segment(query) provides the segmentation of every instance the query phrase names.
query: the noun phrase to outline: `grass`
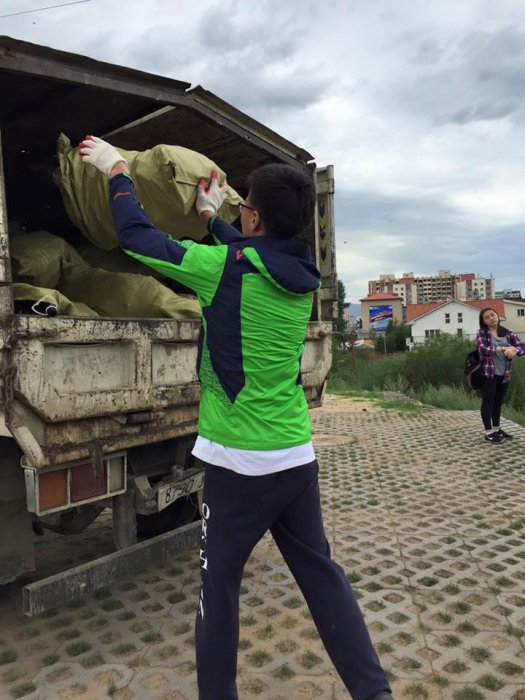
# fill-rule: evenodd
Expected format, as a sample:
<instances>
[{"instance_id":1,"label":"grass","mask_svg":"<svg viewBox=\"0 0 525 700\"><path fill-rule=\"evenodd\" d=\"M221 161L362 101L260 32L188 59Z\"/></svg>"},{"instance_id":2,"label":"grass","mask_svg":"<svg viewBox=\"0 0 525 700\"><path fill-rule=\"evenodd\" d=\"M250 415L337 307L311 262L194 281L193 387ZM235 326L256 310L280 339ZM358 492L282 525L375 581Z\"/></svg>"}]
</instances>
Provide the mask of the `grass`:
<instances>
[{"instance_id":1,"label":"grass","mask_svg":"<svg viewBox=\"0 0 525 700\"><path fill-rule=\"evenodd\" d=\"M391 653L395 650L394 649L393 645L386 641L381 641L377 645L376 644L379 655L383 655Z\"/></svg>"},{"instance_id":2,"label":"grass","mask_svg":"<svg viewBox=\"0 0 525 700\"><path fill-rule=\"evenodd\" d=\"M8 651L1 652L0 655L0 665L5 665L14 662L17 658L17 654L16 652L11 650L6 650Z\"/></svg>"},{"instance_id":3,"label":"grass","mask_svg":"<svg viewBox=\"0 0 525 700\"><path fill-rule=\"evenodd\" d=\"M60 657L56 654L50 654L43 657L42 661L42 665L45 666L49 666L54 664L58 662L59 658Z\"/></svg>"},{"instance_id":4,"label":"grass","mask_svg":"<svg viewBox=\"0 0 525 700\"><path fill-rule=\"evenodd\" d=\"M131 643L123 643L118 645L112 649L113 653L118 656L126 655L132 652L136 651L136 646Z\"/></svg>"},{"instance_id":5,"label":"grass","mask_svg":"<svg viewBox=\"0 0 525 700\"><path fill-rule=\"evenodd\" d=\"M84 641L80 641L69 645L64 650L71 656L75 657L80 655L84 653L92 648L90 644Z\"/></svg>"},{"instance_id":6,"label":"grass","mask_svg":"<svg viewBox=\"0 0 525 700\"><path fill-rule=\"evenodd\" d=\"M273 626L271 624L267 624L266 626L261 629L258 633L258 638L261 639L269 639L273 637L275 633Z\"/></svg>"},{"instance_id":7,"label":"grass","mask_svg":"<svg viewBox=\"0 0 525 700\"><path fill-rule=\"evenodd\" d=\"M249 663L257 668L260 668L268 663L272 660L272 656L263 650L257 650L247 656Z\"/></svg>"},{"instance_id":8,"label":"grass","mask_svg":"<svg viewBox=\"0 0 525 700\"><path fill-rule=\"evenodd\" d=\"M241 618L241 624L244 626L250 626L255 625L257 621L254 615L250 614L246 615Z\"/></svg>"},{"instance_id":9,"label":"grass","mask_svg":"<svg viewBox=\"0 0 525 700\"><path fill-rule=\"evenodd\" d=\"M107 612L119 609L123 607L123 603L117 599L109 599L102 602L100 607Z\"/></svg>"},{"instance_id":10,"label":"grass","mask_svg":"<svg viewBox=\"0 0 525 700\"><path fill-rule=\"evenodd\" d=\"M97 652L89 656L84 658L81 662L83 667L87 669L94 668L103 665L105 661L101 654Z\"/></svg>"},{"instance_id":11,"label":"grass","mask_svg":"<svg viewBox=\"0 0 525 700\"><path fill-rule=\"evenodd\" d=\"M309 669L313 668L319 664L322 663L322 659L310 650L308 650L302 654L300 662L303 667Z\"/></svg>"},{"instance_id":12,"label":"grass","mask_svg":"<svg viewBox=\"0 0 525 700\"><path fill-rule=\"evenodd\" d=\"M457 614L465 614L470 613L472 609L470 605L467 603L463 601L459 601L452 606L453 611Z\"/></svg>"},{"instance_id":13,"label":"grass","mask_svg":"<svg viewBox=\"0 0 525 700\"><path fill-rule=\"evenodd\" d=\"M492 691L496 691L504 687L505 684L498 678L490 674L485 674L478 679L477 683L482 687L488 690Z\"/></svg>"},{"instance_id":14,"label":"grass","mask_svg":"<svg viewBox=\"0 0 525 700\"><path fill-rule=\"evenodd\" d=\"M376 402L382 407L408 413L425 411L430 406L451 410L480 410L480 396L466 387L463 375L464 357L473 347L473 343L459 338L445 335L410 352L375 359L361 353L342 353L338 348L334 348L333 364L328 386L330 392L347 396L359 400L367 399ZM525 363L516 361L513 365L513 375L503 410L504 417L521 425L525 425ZM383 391L394 391L405 395L414 401L383 396ZM448 384L442 383L445 377Z\"/></svg>"},{"instance_id":15,"label":"grass","mask_svg":"<svg viewBox=\"0 0 525 700\"><path fill-rule=\"evenodd\" d=\"M429 696L428 692L424 685L420 683L412 683L405 688L406 697L415 700L426 700Z\"/></svg>"},{"instance_id":16,"label":"grass","mask_svg":"<svg viewBox=\"0 0 525 700\"><path fill-rule=\"evenodd\" d=\"M435 576L429 576L427 577L423 577L420 581L421 584L426 587L431 587L439 583L439 579Z\"/></svg>"},{"instance_id":17,"label":"grass","mask_svg":"<svg viewBox=\"0 0 525 700\"><path fill-rule=\"evenodd\" d=\"M486 696L478 690L470 687L466 687L453 693L453 700L486 700Z\"/></svg>"},{"instance_id":18,"label":"grass","mask_svg":"<svg viewBox=\"0 0 525 700\"><path fill-rule=\"evenodd\" d=\"M451 661L444 666L444 669L449 673L454 674L458 674L462 673L468 669L468 667L465 663L461 661L456 659L456 660Z\"/></svg>"},{"instance_id":19,"label":"grass","mask_svg":"<svg viewBox=\"0 0 525 700\"><path fill-rule=\"evenodd\" d=\"M186 600L186 595L182 592L176 591L174 592L169 594L167 598L167 599L170 604L174 604L179 603Z\"/></svg>"},{"instance_id":20,"label":"grass","mask_svg":"<svg viewBox=\"0 0 525 700\"><path fill-rule=\"evenodd\" d=\"M290 609L295 609L300 607L303 603L302 599L296 596L294 596L283 602L283 605Z\"/></svg>"},{"instance_id":21,"label":"grass","mask_svg":"<svg viewBox=\"0 0 525 700\"><path fill-rule=\"evenodd\" d=\"M163 637L160 633L152 632L148 632L141 637L141 641L148 644L156 644L165 641Z\"/></svg>"},{"instance_id":22,"label":"grass","mask_svg":"<svg viewBox=\"0 0 525 700\"><path fill-rule=\"evenodd\" d=\"M473 660L479 663L486 661L491 658L492 654L489 650L483 647L472 647L468 652L469 657Z\"/></svg>"},{"instance_id":23,"label":"grass","mask_svg":"<svg viewBox=\"0 0 525 700\"><path fill-rule=\"evenodd\" d=\"M279 680L283 681L291 679L295 676L295 672L289 666L286 662L275 669L272 673L273 677Z\"/></svg>"},{"instance_id":24,"label":"grass","mask_svg":"<svg viewBox=\"0 0 525 700\"><path fill-rule=\"evenodd\" d=\"M521 674L523 672L523 668L517 664L510 662L506 661L499 664L498 670L506 675L512 676Z\"/></svg>"},{"instance_id":25,"label":"grass","mask_svg":"<svg viewBox=\"0 0 525 700\"><path fill-rule=\"evenodd\" d=\"M36 688L34 684L30 682L27 682L20 684L11 689L10 693L13 698L20 698L34 692Z\"/></svg>"},{"instance_id":26,"label":"grass","mask_svg":"<svg viewBox=\"0 0 525 700\"><path fill-rule=\"evenodd\" d=\"M348 572L347 577L348 579L351 584L354 584L360 581L362 577L361 576L360 574L354 571L349 573Z\"/></svg>"},{"instance_id":27,"label":"grass","mask_svg":"<svg viewBox=\"0 0 525 700\"><path fill-rule=\"evenodd\" d=\"M182 621L174 625L173 629L172 627L173 634L178 635L184 634L188 632L189 632L192 627L190 623L186 621Z\"/></svg>"},{"instance_id":28,"label":"grass","mask_svg":"<svg viewBox=\"0 0 525 700\"><path fill-rule=\"evenodd\" d=\"M443 638L443 645L447 647L456 647L461 645L461 639L458 637L454 635L445 635Z\"/></svg>"},{"instance_id":29,"label":"grass","mask_svg":"<svg viewBox=\"0 0 525 700\"><path fill-rule=\"evenodd\" d=\"M467 620L462 622L458 624L457 629L459 632L466 633L473 633L477 632L477 628L474 624Z\"/></svg>"}]
</instances>

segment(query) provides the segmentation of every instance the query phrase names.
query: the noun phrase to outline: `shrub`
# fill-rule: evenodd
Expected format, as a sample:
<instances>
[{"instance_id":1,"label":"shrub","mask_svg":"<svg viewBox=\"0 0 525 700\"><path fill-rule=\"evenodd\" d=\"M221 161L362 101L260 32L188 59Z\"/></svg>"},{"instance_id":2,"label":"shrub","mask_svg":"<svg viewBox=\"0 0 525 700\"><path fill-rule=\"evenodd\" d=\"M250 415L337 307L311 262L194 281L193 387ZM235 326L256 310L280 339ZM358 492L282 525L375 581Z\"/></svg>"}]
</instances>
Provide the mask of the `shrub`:
<instances>
[{"instance_id":1,"label":"shrub","mask_svg":"<svg viewBox=\"0 0 525 700\"><path fill-rule=\"evenodd\" d=\"M398 391L424 403L451 410L480 410L480 396L467 387L463 372L465 356L474 346L472 342L460 337L442 334L406 353L378 358L376 354L369 351L354 350L349 353L342 353L334 343L333 363L328 385L329 391L336 393L347 393L353 391ZM503 414L507 418L525 426L525 358L518 358L513 361L513 374L503 408Z\"/></svg>"}]
</instances>

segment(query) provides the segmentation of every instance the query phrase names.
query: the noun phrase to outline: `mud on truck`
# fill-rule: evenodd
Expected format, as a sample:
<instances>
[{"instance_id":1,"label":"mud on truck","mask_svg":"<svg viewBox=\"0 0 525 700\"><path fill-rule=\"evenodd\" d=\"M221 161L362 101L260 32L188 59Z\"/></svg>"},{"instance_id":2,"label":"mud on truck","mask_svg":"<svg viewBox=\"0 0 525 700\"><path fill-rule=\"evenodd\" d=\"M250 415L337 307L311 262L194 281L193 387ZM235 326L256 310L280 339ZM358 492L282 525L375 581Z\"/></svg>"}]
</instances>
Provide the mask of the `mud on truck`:
<instances>
[{"instance_id":1,"label":"mud on truck","mask_svg":"<svg viewBox=\"0 0 525 700\"><path fill-rule=\"evenodd\" d=\"M304 235L324 281L316 296L302 360L303 387L310 407L320 406L331 361L331 332L337 289L335 265L332 167L316 167L313 156L201 87L0 36L0 271L0 586L35 569L35 531L49 528L66 536L84 531L104 510L110 509L116 554L142 546L199 519L199 497L204 473L190 452L195 438L200 390L195 370L200 320L189 320L39 315L16 306L13 291L14 278L8 222L15 221L27 232L46 230L74 242L79 234L68 218L51 173L56 170L56 139L62 131L76 144L89 132L106 139L119 148L144 151L158 144L177 144L206 155L226 171L229 184L242 196L246 195L246 177L255 167L271 162L290 164L307 172L316 184L319 199L315 219ZM65 588L54 585L64 602L90 589L86 575ZM29 615L52 604L35 590L24 610Z\"/></svg>"}]
</instances>

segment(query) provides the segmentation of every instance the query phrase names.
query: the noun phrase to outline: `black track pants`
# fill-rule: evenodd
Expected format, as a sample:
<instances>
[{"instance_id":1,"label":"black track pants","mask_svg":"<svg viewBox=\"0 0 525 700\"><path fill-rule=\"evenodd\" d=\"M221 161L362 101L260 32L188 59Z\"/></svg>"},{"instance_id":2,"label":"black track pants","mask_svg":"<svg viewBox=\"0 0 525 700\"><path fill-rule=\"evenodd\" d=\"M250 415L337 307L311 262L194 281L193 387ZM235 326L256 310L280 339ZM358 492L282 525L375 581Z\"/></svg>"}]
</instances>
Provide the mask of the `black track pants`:
<instances>
[{"instance_id":1,"label":"black track pants","mask_svg":"<svg viewBox=\"0 0 525 700\"><path fill-rule=\"evenodd\" d=\"M196 647L199 700L236 700L238 696L236 687L237 655L239 635L239 591L244 566L253 548L266 532L270 531L305 598L322 640L336 668L354 700L368 700L381 691L389 690L387 679L373 647L361 612L342 568L331 560L329 547L323 528L318 481L318 465L316 461L309 464L265 476L245 476L214 465L206 465L203 499L203 524L201 554L202 587L196 621Z\"/></svg>"}]
</instances>

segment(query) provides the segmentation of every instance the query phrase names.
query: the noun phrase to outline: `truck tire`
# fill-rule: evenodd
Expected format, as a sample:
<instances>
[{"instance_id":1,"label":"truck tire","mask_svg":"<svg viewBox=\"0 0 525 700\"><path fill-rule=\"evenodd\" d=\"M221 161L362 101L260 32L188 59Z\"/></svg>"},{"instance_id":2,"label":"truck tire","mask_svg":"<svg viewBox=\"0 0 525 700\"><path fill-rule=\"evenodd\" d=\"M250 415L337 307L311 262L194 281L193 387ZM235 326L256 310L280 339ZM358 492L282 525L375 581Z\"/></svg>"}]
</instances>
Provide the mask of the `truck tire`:
<instances>
[{"instance_id":1,"label":"truck tire","mask_svg":"<svg viewBox=\"0 0 525 700\"><path fill-rule=\"evenodd\" d=\"M34 554L32 516L27 509L26 493L24 472L20 465L20 460L22 452L14 440L9 438L0 437L0 522L2 526L0 530L0 585L10 582L22 575L35 569Z\"/></svg>"},{"instance_id":2,"label":"truck tire","mask_svg":"<svg viewBox=\"0 0 525 700\"><path fill-rule=\"evenodd\" d=\"M174 503L158 513L150 515L137 515L137 532L139 538L149 538L169 531L195 521L200 518L197 493L179 499Z\"/></svg>"},{"instance_id":3,"label":"truck tire","mask_svg":"<svg viewBox=\"0 0 525 700\"><path fill-rule=\"evenodd\" d=\"M137 533L139 538L147 538L155 536L198 520L200 516L198 493L193 493L185 497L182 497L160 512L152 515L137 515ZM195 435L181 437L177 442L175 463L187 469L194 459L191 454L195 441Z\"/></svg>"}]
</instances>

